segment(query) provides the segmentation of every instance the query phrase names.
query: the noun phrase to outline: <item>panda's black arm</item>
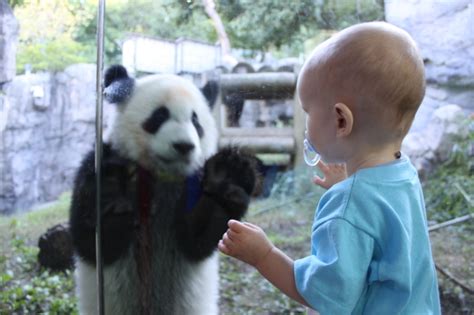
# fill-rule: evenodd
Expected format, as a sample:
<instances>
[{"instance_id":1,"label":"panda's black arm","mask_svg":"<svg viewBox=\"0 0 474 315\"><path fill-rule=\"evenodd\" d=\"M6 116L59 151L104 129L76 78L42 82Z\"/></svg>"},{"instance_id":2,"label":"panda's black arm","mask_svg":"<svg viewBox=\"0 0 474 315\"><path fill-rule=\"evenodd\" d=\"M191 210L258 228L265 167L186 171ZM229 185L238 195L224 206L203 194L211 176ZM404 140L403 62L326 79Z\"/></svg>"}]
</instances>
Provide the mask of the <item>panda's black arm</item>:
<instances>
[{"instance_id":1,"label":"panda's black arm","mask_svg":"<svg viewBox=\"0 0 474 315\"><path fill-rule=\"evenodd\" d=\"M220 151L206 162L204 169L203 193L191 213L183 215L178 222L177 229L179 244L184 253L192 260L201 260L212 254L223 234L227 229L227 222L231 219L240 220L245 213L250 202L250 196L255 186L257 178L256 163L255 157L241 152L235 148L227 148Z\"/></svg>"},{"instance_id":2,"label":"panda's black arm","mask_svg":"<svg viewBox=\"0 0 474 315\"><path fill-rule=\"evenodd\" d=\"M103 214L102 224L103 254L104 263L109 264L113 262L126 252L131 243L133 232L135 215L131 207L131 203L127 195L128 182L126 161L122 159L111 149L109 145L105 144L103 152L102 177L102 189L101 207ZM95 247L96 207L96 180L94 163L94 151L92 151L83 160L75 179L70 212L70 229L75 251L84 260L92 264L96 262Z\"/></svg>"},{"instance_id":3,"label":"panda's black arm","mask_svg":"<svg viewBox=\"0 0 474 315\"><path fill-rule=\"evenodd\" d=\"M227 222L231 219L239 220L245 213L246 207L240 211L234 212L233 214L229 213L228 208L222 205L212 196L203 195L198 202L191 214L183 216L178 220L177 227L178 238L180 247L189 260L198 261L209 257L217 247L218 242L227 229Z\"/></svg>"}]
</instances>

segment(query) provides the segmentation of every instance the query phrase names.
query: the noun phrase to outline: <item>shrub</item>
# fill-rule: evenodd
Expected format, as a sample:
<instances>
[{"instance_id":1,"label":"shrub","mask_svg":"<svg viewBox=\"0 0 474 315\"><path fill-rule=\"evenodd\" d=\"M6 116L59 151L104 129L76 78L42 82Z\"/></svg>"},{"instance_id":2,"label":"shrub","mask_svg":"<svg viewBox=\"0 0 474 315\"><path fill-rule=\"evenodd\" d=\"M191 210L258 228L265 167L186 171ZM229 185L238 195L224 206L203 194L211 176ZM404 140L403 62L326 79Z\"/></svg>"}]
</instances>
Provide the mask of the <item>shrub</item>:
<instances>
[{"instance_id":1,"label":"shrub","mask_svg":"<svg viewBox=\"0 0 474 315\"><path fill-rule=\"evenodd\" d=\"M22 238L14 237L11 242L12 252L8 255L3 253L0 257L0 315L13 314L77 314L74 292L73 278L70 271L55 273L51 273L47 270L39 268L36 257L38 252L38 247L28 246Z\"/></svg>"},{"instance_id":2,"label":"shrub","mask_svg":"<svg viewBox=\"0 0 474 315\"><path fill-rule=\"evenodd\" d=\"M438 167L427 179L424 183L424 189L427 212L429 220L441 222L470 213L474 212L472 197L474 194L473 190L474 184L474 161L473 157L474 149L474 120L471 119L468 123L470 128L467 138L458 140L454 147L449 160Z\"/></svg>"}]
</instances>

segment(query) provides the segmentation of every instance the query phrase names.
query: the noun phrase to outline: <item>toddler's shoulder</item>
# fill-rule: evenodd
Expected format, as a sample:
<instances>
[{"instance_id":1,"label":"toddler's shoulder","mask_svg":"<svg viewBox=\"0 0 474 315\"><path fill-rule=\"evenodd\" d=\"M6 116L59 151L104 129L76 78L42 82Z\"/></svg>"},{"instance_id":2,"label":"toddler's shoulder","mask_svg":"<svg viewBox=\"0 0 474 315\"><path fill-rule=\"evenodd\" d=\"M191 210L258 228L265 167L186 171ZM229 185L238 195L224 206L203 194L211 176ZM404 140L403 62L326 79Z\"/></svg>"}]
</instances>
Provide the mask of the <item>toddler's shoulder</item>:
<instances>
[{"instance_id":1,"label":"toddler's shoulder","mask_svg":"<svg viewBox=\"0 0 474 315\"><path fill-rule=\"evenodd\" d=\"M366 226L360 223L361 219L371 215L370 210L383 199L379 194L377 185L373 182L369 182L362 180L356 176L352 176L340 182L331 187L320 199L318 206L316 219L321 223L331 219L341 218L356 226Z\"/></svg>"},{"instance_id":2,"label":"toddler's shoulder","mask_svg":"<svg viewBox=\"0 0 474 315\"><path fill-rule=\"evenodd\" d=\"M350 177L334 185L323 194L318 204L317 215L317 219L325 221L332 218L344 217L345 215L346 209L352 194L352 191L354 183L354 177Z\"/></svg>"}]
</instances>

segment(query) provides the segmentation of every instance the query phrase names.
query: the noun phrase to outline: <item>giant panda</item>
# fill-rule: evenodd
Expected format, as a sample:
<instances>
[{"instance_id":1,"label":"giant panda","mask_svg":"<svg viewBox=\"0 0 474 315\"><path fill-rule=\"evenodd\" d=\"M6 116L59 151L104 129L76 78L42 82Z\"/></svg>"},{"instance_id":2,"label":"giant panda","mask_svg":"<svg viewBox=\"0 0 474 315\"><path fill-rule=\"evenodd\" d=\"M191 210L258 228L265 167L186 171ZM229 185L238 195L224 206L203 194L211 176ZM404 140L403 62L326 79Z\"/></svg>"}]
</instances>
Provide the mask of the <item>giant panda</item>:
<instances>
[{"instance_id":1,"label":"giant panda","mask_svg":"<svg viewBox=\"0 0 474 315\"><path fill-rule=\"evenodd\" d=\"M174 75L151 75L138 79L131 78L123 66L115 65L106 70L104 81L106 100L117 105L117 114L108 140L104 142L102 154L101 208L102 214L105 314L149 314L210 315L218 313L218 257L216 246L226 229L229 218L240 219L246 211L257 177L255 157L234 147L217 150L217 131L209 105L215 101L218 85L211 81L201 90L188 80ZM95 261L96 182L93 150L83 159L76 175L70 211L70 228L75 254L75 279L80 314L97 314L97 287Z\"/></svg>"}]
</instances>

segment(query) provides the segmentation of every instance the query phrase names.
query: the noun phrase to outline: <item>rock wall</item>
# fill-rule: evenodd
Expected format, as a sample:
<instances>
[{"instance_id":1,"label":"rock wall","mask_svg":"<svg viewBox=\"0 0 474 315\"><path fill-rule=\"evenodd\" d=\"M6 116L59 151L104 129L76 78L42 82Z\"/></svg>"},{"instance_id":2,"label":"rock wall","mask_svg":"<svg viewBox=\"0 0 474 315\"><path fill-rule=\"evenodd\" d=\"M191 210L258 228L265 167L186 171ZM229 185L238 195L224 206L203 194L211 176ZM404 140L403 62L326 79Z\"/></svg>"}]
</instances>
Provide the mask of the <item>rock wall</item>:
<instances>
[{"instance_id":1,"label":"rock wall","mask_svg":"<svg viewBox=\"0 0 474 315\"><path fill-rule=\"evenodd\" d=\"M473 127L473 121L468 118L460 107L456 105L446 105L438 108L434 111L429 122L422 130L409 133L402 144L402 151L407 154L418 171L421 178L426 179L430 172L438 165L442 162L448 160L450 154L456 146L455 141L467 141L469 134L469 128Z\"/></svg>"},{"instance_id":2,"label":"rock wall","mask_svg":"<svg viewBox=\"0 0 474 315\"><path fill-rule=\"evenodd\" d=\"M450 104L457 104L466 112L474 112L474 0L406 0L402 1L394 0L385 0L385 15L387 21L408 31L418 44L425 62L427 80L428 84L425 99L418 113L412 130L418 131L427 125L435 109Z\"/></svg>"},{"instance_id":3,"label":"rock wall","mask_svg":"<svg viewBox=\"0 0 474 315\"><path fill-rule=\"evenodd\" d=\"M49 73L19 76L4 86L5 94L0 97L0 163L0 214L24 211L36 204L54 200L63 192L71 189L75 172L84 154L93 148L95 141L95 66L82 64L68 67L64 72L53 74ZM111 106L104 105L104 124L110 116Z\"/></svg>"},{"instance_id":4,"label":"rock wall","mask_svg":"<svg viewBox=\"0 0 474 315\"><path fill-rule=\"evenodd\" d=\"M19 25L11 9L5 0L0 0L0 85L13 79L16 72L16 49L19 30Z\"/></svg>"}]
</instances>

